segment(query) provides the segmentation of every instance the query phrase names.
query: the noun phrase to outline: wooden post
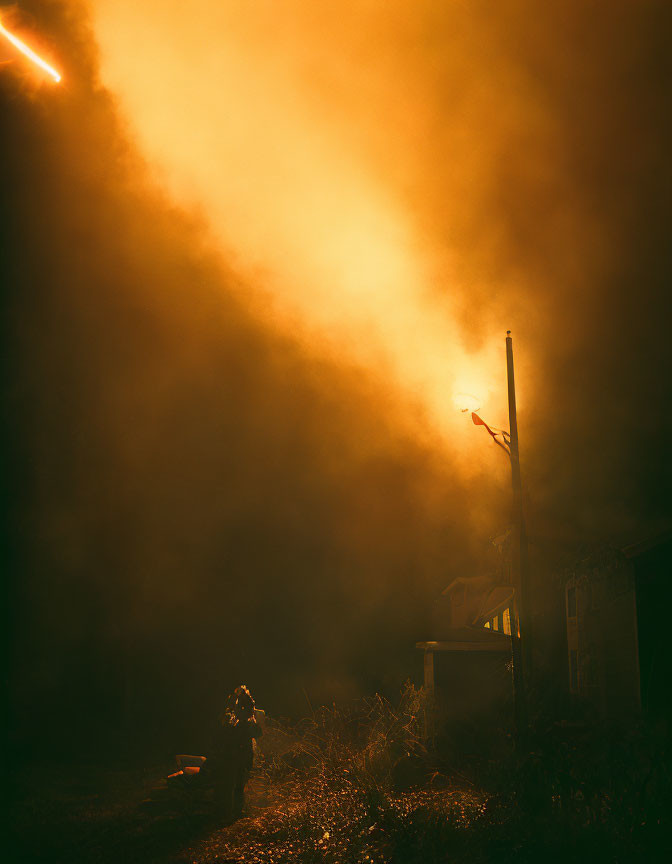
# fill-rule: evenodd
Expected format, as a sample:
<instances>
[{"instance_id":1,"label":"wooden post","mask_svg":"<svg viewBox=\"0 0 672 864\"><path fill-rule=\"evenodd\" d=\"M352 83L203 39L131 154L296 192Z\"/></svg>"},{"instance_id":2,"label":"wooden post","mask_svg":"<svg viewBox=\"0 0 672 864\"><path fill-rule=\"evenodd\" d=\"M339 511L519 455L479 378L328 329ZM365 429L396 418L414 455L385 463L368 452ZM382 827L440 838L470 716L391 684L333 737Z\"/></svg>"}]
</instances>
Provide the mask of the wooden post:
<instances>
[{"instance_id":1,"label":"wooden post","mask_svg":"<svg viewBox=\"0 0 672 864\"><path fill-rule=\"evenodd\" d=\"M435 732L435 690L434 667L434 653L431 647L426 647L424 653L424 678L425 700L425 727L424 731L426 740L433 743Z\"/></svg>"},{"instance_id":2,"label":"wooden post","mask_svg":"<svg viewBox=\"0 0 672 864\"><path fill-rule=\"evenodd\" d=\"M428 694L433 695L434 691L434 655L433 650L426 648L424 654L424 687Z\"/></svg>"}]
</instances>

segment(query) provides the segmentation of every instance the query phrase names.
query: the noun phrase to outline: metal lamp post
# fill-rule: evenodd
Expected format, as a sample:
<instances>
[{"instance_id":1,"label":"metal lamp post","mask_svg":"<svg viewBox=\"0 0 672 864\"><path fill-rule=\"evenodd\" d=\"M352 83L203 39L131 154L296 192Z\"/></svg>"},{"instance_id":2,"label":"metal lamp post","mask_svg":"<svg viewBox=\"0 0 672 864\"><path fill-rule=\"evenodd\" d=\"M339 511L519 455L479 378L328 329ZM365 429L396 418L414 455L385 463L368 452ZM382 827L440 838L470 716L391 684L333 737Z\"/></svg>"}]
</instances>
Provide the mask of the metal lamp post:
<instances>
[{"instance_id":1,"label":"metal lamp post","mask_svg":"<svg viewBox=\"0 0 672 864\"><path fill-rule=\"evenodd\" d=\"M516 704L516 723L519 739L527 732L528 721L526 680L531 670L530 618L529 597L529 555L527 534L524 516L519 451L513 353L511 331L507 331L506 342L508 398L510 433L509 447L512 478L514 533L513 556L515 587L514 620L511 627L515 698Z\"/></svg>"},{"instance_id":2,"label":"metal lamp post","mask_svg":"<svg viewBox=\"0 0 672 864\"><path fill-rule=\"evenodd\" d=\"M512 558L513 570L514 601L510 608L514 696L517 739L518 747L524 747L528 728L527 692L526 683L531 673L531 619L529 599L530 577L528 542L524 515L519 450L513 352L511 331L507 331L506 344L508 399L510 433L490 426L481 419L474 404L479 400L469 394L464 393L456 394L456 404L458 399L463 404L458 408L463 412L470 411L473 424L484 427L497 445L506 452L510 460L512 476L512 513L514 525Z\"/></svg>"},{"instance_id":3,"label":"metal lamp post","mask_svg":"<svg viewBox=\"0 0 672 864\"><path fill-rule=\"evenodd\" d=\"M518 438L516 400L512 340L511 331L507 331L506 342L508 393L510 431L510 453L512 477L513 505L517 534L515 549L516 574L518 578L519 598L519 611L521 622L521 635L523 635L525 672L529 675L531 658L530 631L529 585L530 577L528 540L523 510L523 502Z\"/></svg>"}]
</instances>

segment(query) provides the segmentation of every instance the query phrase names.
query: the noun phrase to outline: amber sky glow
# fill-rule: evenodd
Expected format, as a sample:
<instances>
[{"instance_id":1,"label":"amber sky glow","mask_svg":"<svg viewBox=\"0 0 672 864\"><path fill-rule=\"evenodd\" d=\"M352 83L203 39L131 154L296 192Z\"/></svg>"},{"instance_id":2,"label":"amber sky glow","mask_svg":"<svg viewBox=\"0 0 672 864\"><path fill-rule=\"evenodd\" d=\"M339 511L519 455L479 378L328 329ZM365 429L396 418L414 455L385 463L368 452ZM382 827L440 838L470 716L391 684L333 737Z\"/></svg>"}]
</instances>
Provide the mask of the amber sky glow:
<instances>
[{"instance_id":1,"label":"amber sky glow","mask_svg":"<svg viewBox=\"0 0 672 864\"><path fill-rule=\"evenodd\" d=\"M451 397L455 390L477 394L486 414L499 424L503 419L502 327L492 334L465 334L455 321L452 295L466 288L454 281L449 235L434 236L416 215L426 205L403 193L404 162L412 172L433 170L404 143L404 125L414 125L414 96L421 101L422 90L398 77L406 75L403 26L414 4L394 4L404 15L386 17L384 4L350 3L337 7L290 2L131 2L127 0L91 0L95 32L102 52L102 82L111 89L159 180L179 204L200 209L225 257L252 286L248 300L279 327L302 333L312 344L369 366L385 383L419 399L442 436L466 429ZM369 144L390 139L381 159ZM448 213L460 205L447 201ZM370 52L383 58L370 63ZM426 109L417 105L418 121Z\"/></svg>"},{"instance_id":2,"label":"amber sky glow","mask_svg":"<svg viewBox=\"0 0 672 864\"><path fill-rule=\"evenodd\" d=\"M418 676L415 641L441 638L448 621L440 592L455 578L492 574L502 561L492 540L512 521L509 460L471 413L493 428L507 429L505 333L514 334L521 459L535 580L552 608L560 573L591 549L622 549L670 531L672 417L670 202L670 2L654 0L208 0L0 0L2 22L63 75L59 85L0 38L0 238L5 317L6 559L12 614L8 629L13 751L108 759L118 745L157 758L202 738L223 694L244 679L272 716L304 716L306 708L376 691L395 698L403 678ZM48 705L53 723L45 724L35 705Z\"/></svg>"}]
</instances>

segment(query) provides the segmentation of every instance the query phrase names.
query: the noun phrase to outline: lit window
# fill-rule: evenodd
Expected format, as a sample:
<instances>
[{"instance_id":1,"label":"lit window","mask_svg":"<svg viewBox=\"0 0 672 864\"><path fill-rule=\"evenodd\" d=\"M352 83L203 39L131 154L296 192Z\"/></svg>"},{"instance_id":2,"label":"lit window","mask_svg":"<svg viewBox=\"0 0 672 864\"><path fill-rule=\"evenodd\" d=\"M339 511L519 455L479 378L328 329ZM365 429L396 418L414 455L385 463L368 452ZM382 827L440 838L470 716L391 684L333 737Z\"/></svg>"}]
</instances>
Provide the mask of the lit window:
<instances>
[{"instance_id":1,"label":"lit window","mask_svg":"<svg viewBox=\"0 0 672 864\"><path fill-rule=\"evenodd\" d=\"M493 617L493 629L497 631L501 630L500 629L499 622L499 617L498 615Z\"/></svg>"},{"instance_id":2,"label":"lit window","mask_svg":"<svg viewBox=\"0 0 672 864\"><path fill-rule=\"evenodd\" d=\"M511 630L510 609L508 608L504 610L502 618L503 618L503 632L507 635L511 635Z\"/></svg>"},{"instance_id":3,"label":"lit window","mask_svg":"<svg viewBox=\"0 0 672 864\"><path fill-rule=\"evenodd\" d=\"M484 625L484 627L490 629L491 625L490 621L486 621Z\"/></svg>"}]
</instances>

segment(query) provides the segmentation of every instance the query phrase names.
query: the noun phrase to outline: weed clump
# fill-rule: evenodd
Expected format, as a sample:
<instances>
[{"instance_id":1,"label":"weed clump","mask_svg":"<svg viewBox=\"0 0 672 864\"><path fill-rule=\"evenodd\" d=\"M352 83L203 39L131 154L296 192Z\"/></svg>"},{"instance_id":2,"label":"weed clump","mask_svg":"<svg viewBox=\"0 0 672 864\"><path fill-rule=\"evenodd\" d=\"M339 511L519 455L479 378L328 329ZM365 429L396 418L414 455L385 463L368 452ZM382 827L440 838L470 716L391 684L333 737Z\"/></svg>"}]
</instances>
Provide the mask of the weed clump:
<instances>
[{"instance_id":1,"label":"weed clump","mask_svg":"<svg viewBox=\"0 0 672 864\"><path fill-rule=\"evenodd\" d=\"M323 707L295 726L270 724L271 755L261 755L251 793L260 792L261 811L226 830L223 838L226 856L252 864L292 861L361 862L408 862L433 860L445 843L454 847L456 834L481 818L487 809L487 797L462 780L441 774L434 755L428 750L424 736L427 704L425 692L408 683L396 707L378 694L349 707ZM278 746L278 738L284 739L285 747Z\"/></svg>"},{"instance_id":2,"label":"weed clump","mask_svg":"<svg viewBox=\"0 0 672 864\"><path fill-rule=\"evenodd\" d=\"M599 729L580 742L556 740L550 733L532 735L529 752L515 754L510 747L502 749L498 760L491 749L475 755L470 764L449 765L428 743L425 734L428 706L426 693L407 684L396 707L378 695L347 707L321 708L296 725L271 723L251 786L251 816L213 834L198 852L198 862L233 860L246 864L305 862L407 864L439 862L563 862L628 862L651 860L652 853L670 845L670 777L665 758L643 760L640 746L627 755L610 747Z\"/></svg>"}]
</instances>

